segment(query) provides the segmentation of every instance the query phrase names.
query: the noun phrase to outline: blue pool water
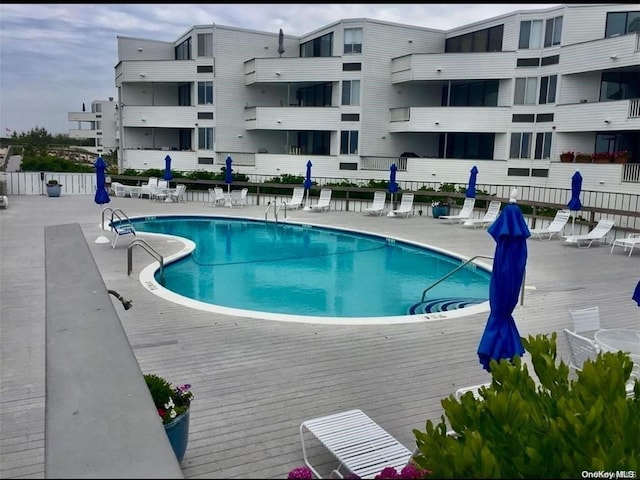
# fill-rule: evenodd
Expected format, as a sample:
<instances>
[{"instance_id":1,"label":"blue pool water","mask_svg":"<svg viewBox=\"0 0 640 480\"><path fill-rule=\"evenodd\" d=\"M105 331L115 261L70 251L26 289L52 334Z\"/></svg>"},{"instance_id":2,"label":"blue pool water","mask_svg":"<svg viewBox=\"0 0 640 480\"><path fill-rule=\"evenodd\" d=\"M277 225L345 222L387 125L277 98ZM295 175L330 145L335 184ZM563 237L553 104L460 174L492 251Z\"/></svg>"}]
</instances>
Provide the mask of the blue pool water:
<instances>
[{"instance_id":1,"label":"blue pool water","mask_svg":"<svg viewBox=\"0 0 640 480\"><path fill-rule=\"evenodd\" d=\"M163 280L156 271L156 280L169 290L185 297L210 304L246 310L294 315L329 317L384 317L444 311L488 301L490 272L472 265L462 269L428 292L425 303L420 303L423 290L461 264L461 259L406 242L373 235L323 227L265 222L254 220L191 216L165 216L132 219L137 231L175 235L192 240L197 245L192 254L165 266Z\"/></svg>"}]
</instances>

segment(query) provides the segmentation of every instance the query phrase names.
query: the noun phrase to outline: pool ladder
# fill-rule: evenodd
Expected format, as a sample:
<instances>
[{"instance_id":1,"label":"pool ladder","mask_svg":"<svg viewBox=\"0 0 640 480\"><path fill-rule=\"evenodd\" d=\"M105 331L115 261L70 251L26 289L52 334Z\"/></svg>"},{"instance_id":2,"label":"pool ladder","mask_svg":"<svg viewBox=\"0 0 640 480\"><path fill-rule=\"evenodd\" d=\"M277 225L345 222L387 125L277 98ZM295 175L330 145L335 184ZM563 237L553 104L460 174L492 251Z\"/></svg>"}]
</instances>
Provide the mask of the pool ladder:
<instances>
[{"instance_id":1,"label":"pool ladder","mask_svg":"<svg viewBox=\"0 0 640 480\"><path fill-rule=\"evenodd\" d=\"M492 261L494 257L482 255L477 255L467 260L446 274L441 278L432 284L423 291L421 299L422 304L425 300L425 296L428 291L448 278L456 272L475 260L475 259L480 258L491 259Z\"/></svg>"},{"instance_id":2,"label":"pool ladder","mask_svg":"<svg viewBox=\"0 0 640 480\"><path fill-rule=\"evenodd\" d=\"M268 219L268 216L269 210L273 209L275 222L277 223L278 221L278 212L279 214L281 208L284 207L284 217L286 220L286 202L282 202L278 207L276 201L274 200L273 202L269 202L267 208L265 212L265 223Z\"/></svg>"},{"instance_id":3,"label":"pool ladder","mask_svg":"<svg viewBox=\"0 0 640 480\"><path fill-rule=\"evenodd\" d=\"M144 240L140 238L135 238L129 245L127 251L127 275L130 275L132 271L133 255L133 247L137 245L141 247L151 255L155 259L159 262L160 268L160 282L162 286L164 282L164 260L161 254L154 249L151 245Z\"/></svg>"}]
</instances>

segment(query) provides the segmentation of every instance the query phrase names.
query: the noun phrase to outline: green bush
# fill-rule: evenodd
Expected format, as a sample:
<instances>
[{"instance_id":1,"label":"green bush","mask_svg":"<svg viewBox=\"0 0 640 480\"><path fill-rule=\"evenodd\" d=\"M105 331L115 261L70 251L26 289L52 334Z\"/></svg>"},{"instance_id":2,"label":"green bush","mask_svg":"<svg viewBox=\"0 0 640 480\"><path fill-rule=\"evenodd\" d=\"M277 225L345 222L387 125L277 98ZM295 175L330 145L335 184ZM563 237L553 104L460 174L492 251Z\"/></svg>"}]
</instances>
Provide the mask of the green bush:
<instances>
[{"instance_id":1,"label":"green bush","mask_svg":"<svg viewBox=\"0 0 640 480\"><path fill-rule=\"evenodd\" d=\"M421 467L431 469L435 478L581 478L582 472L638 472L640 465L640 381L635 381L634 397L626 397L625 383L629 380L633 364L628 355L622 352L599 354L595 360L585 362L581 372L569 380L569 367L562 361L556 363L556 332L550 336L540 335L523 340L524 347L531 355L532 364L540 383L538 387L519 357L515 357L512 363L505 360L491 362L492 384L480 390L482 399L476 399L470 391L457 401L453 395L441 401L451 427L458 435L448 435L444 414L437 426L427 420L425 431L414 430L418 448L414 461Z\"/></svg>"}]
</instances>

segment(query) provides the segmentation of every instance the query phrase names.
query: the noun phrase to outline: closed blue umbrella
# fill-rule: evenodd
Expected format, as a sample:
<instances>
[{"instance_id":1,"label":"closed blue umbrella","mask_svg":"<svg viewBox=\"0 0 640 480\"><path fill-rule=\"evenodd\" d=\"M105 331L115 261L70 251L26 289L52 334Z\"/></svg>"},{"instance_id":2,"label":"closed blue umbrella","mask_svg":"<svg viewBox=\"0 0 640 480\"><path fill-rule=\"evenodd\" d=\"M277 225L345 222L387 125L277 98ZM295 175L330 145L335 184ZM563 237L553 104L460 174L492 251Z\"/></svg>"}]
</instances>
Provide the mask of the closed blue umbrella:
<instances>
[{"instance_id":1,"label":"closed blue umbrella","mask_svg":"<svg viewBox=\"0 0 640 480\"><path fill-rule=\"evenodd\" d=\"M310 209L309 202L309 192L312 185L311 174L312 162L309 160L306 165L306 174L305 179L303 185L306 191L306 203L305 210L309 210Z\"/></svg>"},{"instance_id":2,"label":"closed blue umbrella","mask_svg":"<svg viewBox=\"0 0 640 480\"><path fill-rule=\"evenodd\" d=\"M485 370L489 370L490 360L511 359L516 355L521 356L524 352L524 348L512 314L517 303L524 276L527 257L527 248L526 239L531 235L519 206L515 202L515 188L511 195L510 203L506 205L494 223L489 227L488 232L496 242L489 292L490 314L477 351L480 362Z\"/></svg>"},{"instance_id":3,"label":"closed blue umbrella","mask_svg":"<svg viewBox=\"0 0 640 480\"><path fill-rule=\"evenodd\" d=\"M105 172L107 165L103 158L100 156L95 160L94 166L96 170L96 192L94 198L95 203L101 206L111 201L106 187ZM109 240L104 235L100 235L96 240L95 243L109 243ZM101 217L100 227L101 231L103 230L102 219Z\"/></svg>"},{"instance_id":4,"label":"closed blue umbrella","mask_svg":"<svg viewBox=\"0 0 640 480\"><path fill-rule=\"evenodd\" d=\"M165 160L165 170L162 178L168 182L172 179L171 166L171 157L168 155L166 155Z\"/></svg>"},{"instance_id":5,"label":"closed blue umbrella","mask_svg":"<svg viewBox=\"0 0 640 480\"><path fill-rule=\"evenodd\" d=\"M225 175L224 180L227 185L227 188L229 194L230 192L230 186L233 181L232 159L229 155L226 160L226 162Z\"/></svg>"},{"instance_id":6,"label":"closed blue umbrella","mask_svg":"<svg viewBox=\"0 0 640 480\"><path fill-rule=\"evenodd\" d=\"M581 192L582 184L582 177L579 171L578 170L572 175L571 188L571 198L568 204L569 209L574 212L572 220L572 230L571 234L574 235L574 228L576 213L577 211L581 210L582 205L579 197Z\"/></svg>"},{"instance_id":7,"label":"closed blue umbrella","mask_svg":"<svg viewBox=\"0 0 640 480\"><path fill-rule=\"evenodd\" d=\"M391 195L391 210L387 216L396 216L393 212L394 206L394 195L398 190L398 185L396 181L396 177L397 167L395 163L390 165L390 177L388 189Z\"/></svg>"},{"instance_id":8,"label":"closed blue umbrella","mask_svg":"<svg viewBox=\"0 0 640 480\"><path fill-rule=\"evenodd\" d=\"M474 165L470 171L470 175L468 183L468 186L466 190L466 197L471 198L475 198L476 196L476 182L478 171L477 167Z\"/></svg>"},{"instance_id":9,"label":"closed blue umbrella","mask_svg":"<svg viewBox=\"0 0 640 480\"><path fill-rule=\"evenodd\" d=\"M640 281L639 281L635 288L634 292L632 296L632 298L640 307Z\"/></svg>"}]
</instances>

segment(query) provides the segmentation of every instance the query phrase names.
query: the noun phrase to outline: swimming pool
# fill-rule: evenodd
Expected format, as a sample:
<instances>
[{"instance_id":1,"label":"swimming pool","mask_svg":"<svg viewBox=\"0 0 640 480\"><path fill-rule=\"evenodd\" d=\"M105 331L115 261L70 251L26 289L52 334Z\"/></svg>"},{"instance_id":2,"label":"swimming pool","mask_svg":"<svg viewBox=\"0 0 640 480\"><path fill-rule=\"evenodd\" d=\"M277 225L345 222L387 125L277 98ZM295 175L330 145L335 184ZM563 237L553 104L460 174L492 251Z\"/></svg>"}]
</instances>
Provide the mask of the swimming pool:
<instances>
[{"instance_id":1,"label":"swimming pool","mask_svg":"<svg viewBox=\"0 0 640 480\"><path fill-rule=\"evenodd\" d=\"M162 280L156 267L143 270L140 281L154 293L191 307L243 316L291 321L355 323L378 319L378 323L408 322L487 311L490 274L489 268L473 264L460 270L427 293L424 304L420 303L423 290L461 264L461 258L430 248L398 239L378 236L368 233L302 224L265 222L253 219L203 216L168 216L133 218L132 222L139 232L176 236L193 241L193 250L165 266Z\"/></svg>"}]
</instances>

